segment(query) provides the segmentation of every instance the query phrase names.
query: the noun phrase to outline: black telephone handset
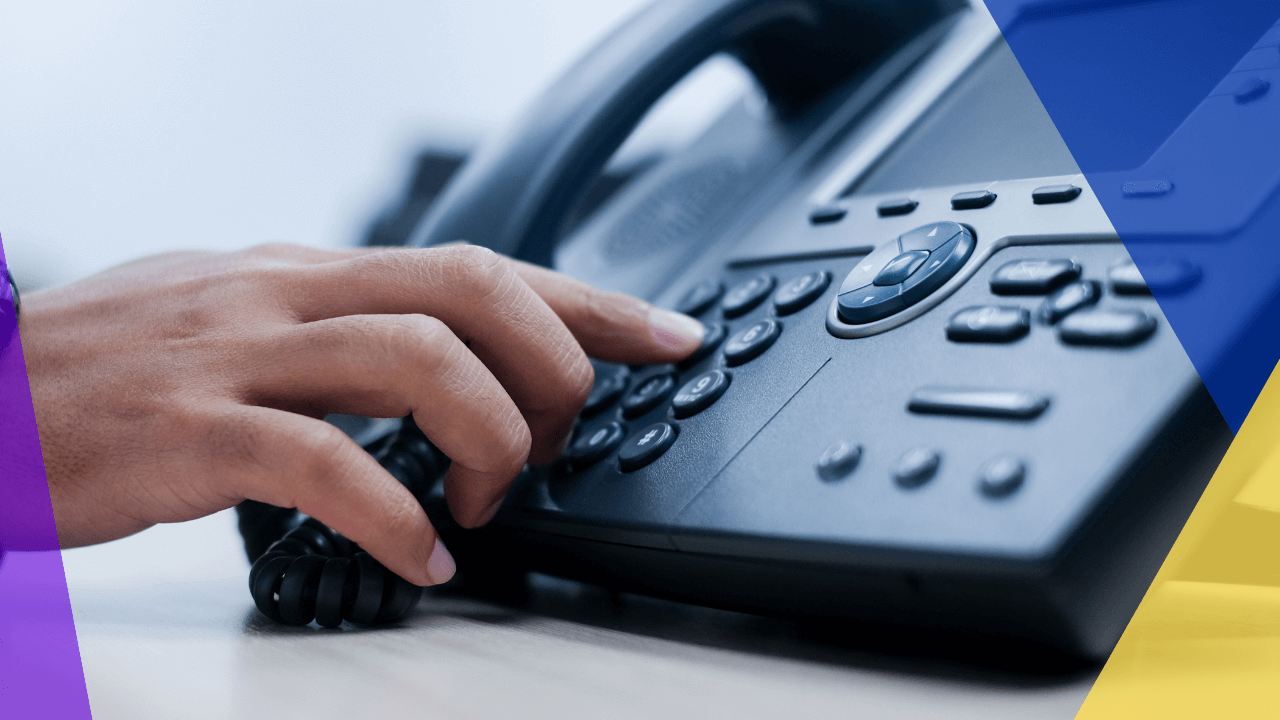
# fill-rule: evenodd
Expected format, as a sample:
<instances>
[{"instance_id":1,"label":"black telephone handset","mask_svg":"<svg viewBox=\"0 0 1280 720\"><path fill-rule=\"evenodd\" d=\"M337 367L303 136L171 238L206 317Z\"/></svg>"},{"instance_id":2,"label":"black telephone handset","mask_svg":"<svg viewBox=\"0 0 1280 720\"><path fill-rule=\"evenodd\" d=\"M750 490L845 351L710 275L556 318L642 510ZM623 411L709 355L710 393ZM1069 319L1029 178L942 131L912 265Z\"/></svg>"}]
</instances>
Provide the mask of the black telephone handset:
<instances>
[{"instance_id":1,"label":"black telephone handset","mask_svg":"<svg viewBox=\"0 0 1280 720\"><path fill-rule=\"evenodd\" d=\"M963 5L953 0L696 0L664 0L648 7L597 46L539 98L515 132L485 148L465 166L415 232L410 244L420 246L465 240L517 258L549 266L562 221L574 202L653 104L680 79L713 54L725 51L741 61L764 89L775 112L784 117L800 114L815 100L881 59L886 53Z\"/></svg>"},{"instance_id":2,"label":"black telephone handset","mask_svg":"<svg viewBox=\"0 0 1280 720\"><path fill-rule=\"evenodd\" d=\"M366 447L421 500L467 576L536 571L677 599L753 611L880 622L1030 640L1094 658L1109 653L1229 441L1230 433L993 22L981 7L941 0L678 0L654 4L602 43L541 98L516 132L474 157L446 190L412 237L418 247L464 239L698 316L708 330L702 349L675 367L597 366L596 384L564 458L521 475L494 521L477 532L450 523L437 480L445 462L411 423ZM255 601L266 615L293 623L394 620L410 610L420 593L318 523L275 508L241 507ZM631 182L577 225L568 222L591 182L656 100L700 63L718 52L734 56L751 72L770 105L762 116L732 110L677 156Z\"/></svg>"}]
</instances>

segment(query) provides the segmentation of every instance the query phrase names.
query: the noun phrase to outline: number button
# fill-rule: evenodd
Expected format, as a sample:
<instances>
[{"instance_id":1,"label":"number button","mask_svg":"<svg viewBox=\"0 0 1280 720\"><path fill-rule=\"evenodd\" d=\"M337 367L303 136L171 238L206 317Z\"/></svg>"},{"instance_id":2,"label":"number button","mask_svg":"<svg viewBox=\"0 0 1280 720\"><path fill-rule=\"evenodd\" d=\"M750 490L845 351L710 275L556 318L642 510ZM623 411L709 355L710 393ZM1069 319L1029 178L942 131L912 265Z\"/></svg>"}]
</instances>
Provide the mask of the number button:
<instances>
[{"instance_id":1,"label":"number button","mask_svg":"<svg viewBox=\"0 0 1280 720\"><path fill-rule=\"evenodd\" d=\"M622 424L612 421L583 433L581 437L571 445L566 455L574 470L581 470L599 461L608 455L621 444L625 434Z\"/></svg>"},{"instance_id":2,"label":"number button","mask_svg":"<svg viewBox=\"0 0 1280 720\"><path fill-rule=\"evenodd\" d=\"M694 415L704 410L715 402L723 395L730 383L730 377L724 372L717 370L712 370L701 374L688 382L677 392L672 401L672 407L675 417L683 419Z\"/></svg>"},{"instance_id":3,"label":"number button","mask_svg":"<svg viewBox=\"0 0 1280 720\"><path fill-rule=\"evenodd\" d=\"M628 418L634 418L644 414L657 407L663 402L675 387L675 379L670 373L653 376L639 384L623 401L622 408L624 416Z\"/></svg>"},{"instance_id":4,"label":"number button","mask_svg":"<svg viewBox=\"0 0 1280 720\"><path fill-rule=\"evenodd\" d=\"M763 274L738 285L728 291L722 302L722 309L725 317L731 319L744 315L757 306L773 291L776 281L771 275Z\"/></svg>"},{"instance_id":5,"label":"number button","mask_svg":"<svg viewBox=\"0 0 1280 720\"><path fill-rule=\"evenodd\" d=\"M806 307L820 296L829 286L831 279L831 275L824 271L818 271L795 278L781 287L775 295L774 300L775 307L779 315L786 315L794 313Z\"/></svg>"},{"instance_id":6,"label":"number button","mask_svg":"<svg viewBox=\"0 0 1280 720\"><path fill-rule=\"evenodd\" d=\"M768 318L757 322L736 334L726 342L724 349L724 356L727 364L731 366L741 365L759 356L777 340L781 332L781 324Z\"/></svg>"}]
</instances>

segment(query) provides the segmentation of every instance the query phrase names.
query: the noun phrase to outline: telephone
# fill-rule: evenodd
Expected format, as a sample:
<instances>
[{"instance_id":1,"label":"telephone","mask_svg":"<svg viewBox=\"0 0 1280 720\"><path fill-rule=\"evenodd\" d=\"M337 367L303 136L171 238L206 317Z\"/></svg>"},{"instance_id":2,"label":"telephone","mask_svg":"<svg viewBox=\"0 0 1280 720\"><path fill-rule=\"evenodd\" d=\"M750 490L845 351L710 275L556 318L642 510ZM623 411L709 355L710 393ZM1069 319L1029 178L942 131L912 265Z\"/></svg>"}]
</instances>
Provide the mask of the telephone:
<instances>
[{"instance_id":1,"label":"telephone","mask_svg":"<svg viewBox=\"0 0 1280 720\"><path fill-rule=\"evenodd\" d=\"M661 0L609 37L546 92L516 132L468 161L412 235L417 247L463 239L694 315L709 328L702 349L677 366L625 367L601 363L576 436L560 462L524 472L489 527L467 532L448 522L435 481L444 462L409 422L397 433L366 426L357 437L422 499L465 573L538 571L638 592L756 612L847 618L1031 640L1084 656L1103 657L1111 650L1232 437L1149 289L1195 287L1198 268L1174 261L1157 276L1138 272L987 11L959 0ZM418 597L314 522L242 507L242 525L255 564L250 587L264 613L292 622L395 619ZM701 62L721 52L748 68L768 105L734 104L692 144L629 181L588 212L580 211L593 179L656 100Z\"/></svg>"}]
</instances>

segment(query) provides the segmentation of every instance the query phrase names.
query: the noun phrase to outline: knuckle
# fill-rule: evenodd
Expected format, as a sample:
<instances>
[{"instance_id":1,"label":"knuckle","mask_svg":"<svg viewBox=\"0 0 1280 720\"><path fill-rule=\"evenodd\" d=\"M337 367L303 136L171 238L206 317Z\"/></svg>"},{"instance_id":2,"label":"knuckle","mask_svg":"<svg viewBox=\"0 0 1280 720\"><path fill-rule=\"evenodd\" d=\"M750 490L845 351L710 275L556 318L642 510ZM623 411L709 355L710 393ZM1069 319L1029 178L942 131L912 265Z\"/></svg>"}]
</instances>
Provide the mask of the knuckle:
<instances>
[{"instance_id":1,"label":"knuckle","mask_svg":"<svg viewBox=\"0 0 1280 720\"><path fill-rule=\"evenodd\" d=\"M451 249L450 254L453 264L450 281L460 286L460 290L472 301L492 301L502 298L512 285L514 274L509 265L504 258L491 250L479 246L463 245Z\"/></svg>"}]
</instances>

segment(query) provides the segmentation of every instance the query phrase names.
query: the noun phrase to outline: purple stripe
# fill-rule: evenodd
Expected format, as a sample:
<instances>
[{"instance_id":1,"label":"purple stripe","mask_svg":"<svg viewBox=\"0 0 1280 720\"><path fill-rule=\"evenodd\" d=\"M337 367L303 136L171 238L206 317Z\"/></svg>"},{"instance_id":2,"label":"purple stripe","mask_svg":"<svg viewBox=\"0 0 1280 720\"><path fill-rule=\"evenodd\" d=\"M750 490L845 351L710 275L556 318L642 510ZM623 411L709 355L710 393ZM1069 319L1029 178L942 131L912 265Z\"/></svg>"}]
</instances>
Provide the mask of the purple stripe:
<instances>
[{"instance_id":1,"label":"purple stripe","mask_svg":"<svg viewBox=\"0 0 1280 720\"><path fill-rule=\"evenodd\" d=\"M57 533L47 485L23 354L7 283L0 281L0 406L0 717L91 718L64 571L57 543ZM0 272L6 268L0 241Z\"/></svg>"}]
</instances>

